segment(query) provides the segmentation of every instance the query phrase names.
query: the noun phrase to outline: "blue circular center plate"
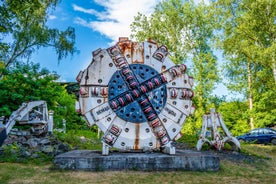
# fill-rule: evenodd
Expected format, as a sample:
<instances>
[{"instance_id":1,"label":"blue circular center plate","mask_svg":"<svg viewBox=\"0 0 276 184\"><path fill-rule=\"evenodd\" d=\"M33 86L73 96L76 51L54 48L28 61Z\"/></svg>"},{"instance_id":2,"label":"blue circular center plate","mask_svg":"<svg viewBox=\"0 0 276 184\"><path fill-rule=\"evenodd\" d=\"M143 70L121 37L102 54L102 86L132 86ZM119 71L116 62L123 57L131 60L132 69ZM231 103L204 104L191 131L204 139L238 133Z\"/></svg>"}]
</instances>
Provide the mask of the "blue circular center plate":
<instances>
[{"instance_id":1,"label":"blue circular center plate","mask_svg":"<svg viewBox=\"0 0 276 184\"><path fill-rule=\"evenodd\" d=\"M150 103L156 114L159 114L165 105L167 97L166 89L166 85L162 84L156 88L149 90L133 100L132 102L114 110L115 113L122 119L129 122L138 123L146 122L148 121L138 101L142 99L147 99ZM133 91L133 90L125 79L122 73L122 69L114 73L109 82L108 87L108 98L109 104L113 100ZM151 67L147 65L139 64L130 64L129 68L132 72L138 83L135 89L139 90L141 84L146 82L155 77L160 75L156 70Z\"/></svg>"}]
</instances>

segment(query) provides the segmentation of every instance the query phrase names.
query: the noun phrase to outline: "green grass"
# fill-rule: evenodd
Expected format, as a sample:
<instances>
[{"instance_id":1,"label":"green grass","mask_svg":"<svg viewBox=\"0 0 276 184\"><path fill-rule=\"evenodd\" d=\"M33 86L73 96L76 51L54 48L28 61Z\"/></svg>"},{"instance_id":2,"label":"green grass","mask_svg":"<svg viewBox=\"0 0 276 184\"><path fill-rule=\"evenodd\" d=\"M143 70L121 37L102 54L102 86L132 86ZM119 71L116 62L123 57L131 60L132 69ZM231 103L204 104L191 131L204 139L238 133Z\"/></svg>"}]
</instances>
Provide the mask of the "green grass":
<instances>
[{"instance_id":1,"label":"green grass","mask_svg":"<svg viewBox=\"0 0 276 184\"><path fill-rule=\"evenodd\" d=\"M242 162L232 162L225 160L221 160L220 170L216 172L201 172L183 171L157 172L126 171L93 172L79 171L68 171L52 170L52 162L32 163L31 162L25 163L0 163L0 184L12 183L21 184L25 183L40 184L57 184L72 184L76 183L80 184L84 183L115 184L130 184L128 183L137 184L141 184L145 183L149 184L166 183L170 184L193 183L206 183L215 184L240 183L246 184L257 183L269 183L271 184L275 182L276 172L276 146L266 145L256 145L246 144L242 146L242 152L256 156L257 162L250 163Z\"/></svg>"},{"instance_id":2,"label":"green grass","mask_svg":"<svg viewBox=\"0 0 276 184\"><path fill-rule=\"evenodd\" d=\"M68 144L74 149L76 149L74 148L80 149L101 150L101 145L102 147L101 140L97 137L97 133L89 130L71 130L65 134L56 132L55 135L59 140ZM80 138L82 137L83 139Z\"/></svg>"}]
</instances>

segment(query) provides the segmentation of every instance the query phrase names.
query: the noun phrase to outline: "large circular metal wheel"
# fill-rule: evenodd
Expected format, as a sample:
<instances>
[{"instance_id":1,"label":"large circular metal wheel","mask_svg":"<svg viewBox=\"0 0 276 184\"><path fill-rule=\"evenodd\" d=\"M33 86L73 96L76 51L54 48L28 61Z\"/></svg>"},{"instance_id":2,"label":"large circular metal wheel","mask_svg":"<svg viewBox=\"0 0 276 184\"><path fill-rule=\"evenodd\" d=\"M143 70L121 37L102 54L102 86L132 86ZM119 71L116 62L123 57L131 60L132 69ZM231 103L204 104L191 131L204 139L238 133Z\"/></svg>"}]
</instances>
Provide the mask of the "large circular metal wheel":
<instances>
[{"instance_id":1,"label":"large circular metal wheel","mask_svg":"<svg viewBox=\"0 0 276 184\"><path fill-rule=\"evenodd\" d=\"M86 119L89 125L96 125L105 133L101 141L108 146L126 150L152 150L167 146L175 139L181 135L181 129L186 119L194 110L191 99L193 95L192 87L193 83L193 78L186 75L186 65L174 65L172 61L167 57L168 51L165 46L159 46L155 41L148 41L140 43L134 42L123 37L116 45L106 49L99 49L93 52L93 59L89 66L77 76L77 80L80 86L79 109Z\"/></svg>"}]
</instances>

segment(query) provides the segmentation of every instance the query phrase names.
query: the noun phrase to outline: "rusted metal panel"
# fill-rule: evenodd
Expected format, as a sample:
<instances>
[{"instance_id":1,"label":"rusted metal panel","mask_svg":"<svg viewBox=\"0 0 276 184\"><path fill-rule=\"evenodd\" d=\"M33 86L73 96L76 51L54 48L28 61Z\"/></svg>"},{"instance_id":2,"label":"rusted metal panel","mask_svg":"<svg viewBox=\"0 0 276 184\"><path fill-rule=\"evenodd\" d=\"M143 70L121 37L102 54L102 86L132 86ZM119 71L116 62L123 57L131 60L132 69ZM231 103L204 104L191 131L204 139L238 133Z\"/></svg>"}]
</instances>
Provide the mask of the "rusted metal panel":
<instances>
[{"instance_id":1,"label":"rusted metal panel","mask_svg":"<svg viewBox=\"0 0 276 184\"><path fill-rule=\"evenodd\" d=\"M102 140L104 154L108 153L108 147L114 147L126 150L150 150L163 149L172 154L175 152L172 148L171 142L179 135L182 126L188 116L192 113L194 108L191 101L193 96L192 87L192 79L186 73L186 65L174 65L172 61L168 58L168 50L166 46L162 45L158 45L155 41L151 40L140 43L132 41L125 37L122 37L117 44L106 49L99 49L93 52L93 57L92 61L86 69L82 72L76 78L80 85L80 97L79 101L82 114L84 114L90 125L96 124L104 133Z\"/></svg>"}]
</instances>

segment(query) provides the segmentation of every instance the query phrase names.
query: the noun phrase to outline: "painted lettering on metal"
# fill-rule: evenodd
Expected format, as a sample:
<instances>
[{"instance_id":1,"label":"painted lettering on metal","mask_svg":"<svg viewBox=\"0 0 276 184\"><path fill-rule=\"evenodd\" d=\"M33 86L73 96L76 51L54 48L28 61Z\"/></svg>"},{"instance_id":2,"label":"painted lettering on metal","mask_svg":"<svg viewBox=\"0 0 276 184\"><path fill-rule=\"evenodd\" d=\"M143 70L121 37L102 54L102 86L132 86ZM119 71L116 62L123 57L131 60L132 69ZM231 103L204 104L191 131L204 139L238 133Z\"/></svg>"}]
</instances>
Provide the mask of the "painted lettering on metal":
<instances>
[{"instance_id":1,"label":"painted lettering on metal","mask_svg":"<svg viewBox=\"0 0 276 184\"><path fill-rule=\"evenodd\" d=\"M175 117L176 117L176 113L172 110L167 107L166 107L163 109L169 113L167 114L170 114Z\"/></svg>"},{"instance_id":2,"label":"painted lettering on metal","mask_svg":"<svg viewBox=\"0 0 276 184\"><path fill-rule=\"evenodd\" d=\"M108 106L104 107L96 112L97 115L99 115L109 110L110 108L111 107Z\"/></svg>"}]
</instances>

